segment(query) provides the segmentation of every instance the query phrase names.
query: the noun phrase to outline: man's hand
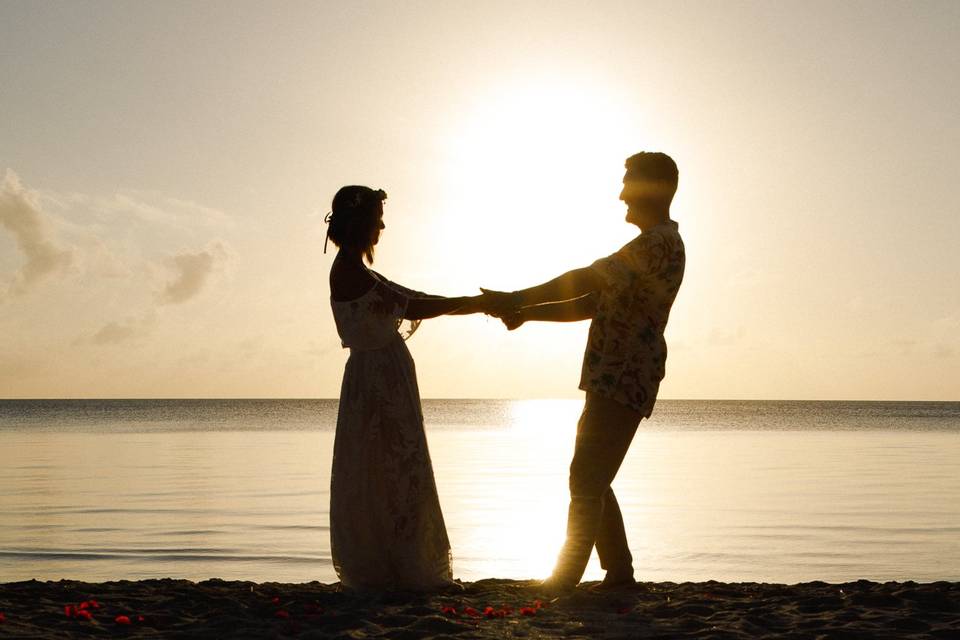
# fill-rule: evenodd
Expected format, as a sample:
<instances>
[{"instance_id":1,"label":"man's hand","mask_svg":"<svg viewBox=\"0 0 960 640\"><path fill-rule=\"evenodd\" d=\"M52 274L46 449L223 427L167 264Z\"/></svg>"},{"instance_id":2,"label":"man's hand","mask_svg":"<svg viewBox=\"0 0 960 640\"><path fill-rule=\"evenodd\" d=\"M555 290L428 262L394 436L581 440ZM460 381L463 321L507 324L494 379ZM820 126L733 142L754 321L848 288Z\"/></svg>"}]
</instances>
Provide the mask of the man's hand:
<instances>
[{"instance_id":1,"label":"man's hand","mask_svg":"<svg viewBox=\"0 0 960 640\"><path fill-rule=\"evenodd\" d=\"M525 321L522 310L517 310L499 317L508 330L512 331L520 327Z\"/></svg>"}]
</instances>

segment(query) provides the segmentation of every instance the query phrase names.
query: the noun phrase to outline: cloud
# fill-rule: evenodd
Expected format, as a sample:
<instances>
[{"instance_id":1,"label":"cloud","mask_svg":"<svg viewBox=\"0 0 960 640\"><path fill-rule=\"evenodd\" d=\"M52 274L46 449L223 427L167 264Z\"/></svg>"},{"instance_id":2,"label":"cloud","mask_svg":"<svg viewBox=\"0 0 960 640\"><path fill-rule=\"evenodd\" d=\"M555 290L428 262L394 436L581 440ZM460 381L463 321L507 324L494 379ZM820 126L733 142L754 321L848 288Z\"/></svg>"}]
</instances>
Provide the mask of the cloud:
<instances>
[{"instance_id":1,"label":"cloud","mask_svg":"<svg viewBox=\"0 0 960 640\"><path fill-rule=\"evenodd\" d=\"M96 345L113 345L129 342L148 335L151 331L156 322L156 314L152 310L138 317L131 316L122 321L109 321L91 336L78 338L73 345L91 344Z\"/></svg>"},{"instance_id":2,"label":"cloud","mask_svg":"<svg viewBox=\"0 0 960 640\"><path fill-rule=\"evenodd\" d=\"M215 265L225 259L227 254L226 246L221 241L216 241L206 249L197 253L181 253L172 258L173 266L177 273L175 278L168 283L160 295L160 304L179 304L194 298L202 290L214 269Z\"/></svg>"},{"instance_id":3,"label":"cloud","mask_svg":"<svg viewBox=\"0 0 960 640\"><path fill-rule=\"evenodd\" d=\"M148 332L148 322L141 320L128 319L122 323L114 322L109 322L93 335L90 341L94 344L102 345L109 344L115 344L128 341L144 335Z\"/></svg>"},{"instance_id":4,"label":"cloud","mask_svg":"<svg viewBox=\"0 0 960 640\"><path fill-rule=\"evenodd\" d=\"M35 197L24 188L19 178L13 171L7 170L0 188L0 225L13 235L14 241L26 260L14 276L10 291L15 294L25 293L40 281L54 272L65 269L72 262L73 254L71 249L62 247L54 240L47 220Z\"/></svg>"}]
</instances>

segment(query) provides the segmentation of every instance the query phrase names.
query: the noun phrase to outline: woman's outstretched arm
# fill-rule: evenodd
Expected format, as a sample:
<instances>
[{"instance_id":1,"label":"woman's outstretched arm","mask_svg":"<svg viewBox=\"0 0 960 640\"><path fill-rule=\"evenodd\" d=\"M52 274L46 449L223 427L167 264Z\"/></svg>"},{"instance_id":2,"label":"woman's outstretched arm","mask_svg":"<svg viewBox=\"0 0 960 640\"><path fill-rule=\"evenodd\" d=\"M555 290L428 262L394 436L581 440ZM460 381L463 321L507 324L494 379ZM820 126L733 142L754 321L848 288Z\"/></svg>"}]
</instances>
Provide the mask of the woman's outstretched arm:
<instances>
[{"instance_id":1,"label":"woman's outstretched arm","mask_svg":"<svg viewBox=\"0 0 960 640\"><path fill-rule=\"evenodd\" d=\"M419 320L432 318L448 314L462 315L480 312L481 308L480 303L482 296L448 297L410 298L403 318L411 320Z\"/></svg>"}]
</instances>

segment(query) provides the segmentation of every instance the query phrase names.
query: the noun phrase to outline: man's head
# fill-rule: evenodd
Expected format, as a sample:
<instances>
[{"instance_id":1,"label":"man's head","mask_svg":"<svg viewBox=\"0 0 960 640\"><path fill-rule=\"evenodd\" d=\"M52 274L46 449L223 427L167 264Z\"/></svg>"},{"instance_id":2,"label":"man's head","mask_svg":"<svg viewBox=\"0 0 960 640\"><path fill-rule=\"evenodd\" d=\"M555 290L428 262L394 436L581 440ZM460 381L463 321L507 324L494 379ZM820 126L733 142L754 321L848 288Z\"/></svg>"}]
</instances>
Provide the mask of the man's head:
<instances>
[{"instance_id":1,"label":"man's head","mask_svg":"<svg viewBox=\"0 0 960 640\"><path fill-rule=\"evenodd\" d=\"M670 206L678 185L678 169L672 158L661 152L641 152L628 158L625 163L626 170L623 180L623 189L619 197L628 207L626 221L634 224L644 229L668 219Z\"/></svg>"}]
</instances>

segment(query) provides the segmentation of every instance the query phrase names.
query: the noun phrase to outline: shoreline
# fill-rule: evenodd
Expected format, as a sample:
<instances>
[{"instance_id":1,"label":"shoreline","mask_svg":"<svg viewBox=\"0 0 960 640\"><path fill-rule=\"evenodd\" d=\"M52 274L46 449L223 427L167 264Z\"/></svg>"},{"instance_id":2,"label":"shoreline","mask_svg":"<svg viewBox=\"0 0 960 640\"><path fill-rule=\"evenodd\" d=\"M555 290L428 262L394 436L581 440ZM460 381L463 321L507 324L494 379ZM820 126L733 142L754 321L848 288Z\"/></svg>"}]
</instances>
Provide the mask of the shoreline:
<instances>
[{"instance_id":1,"label":"shoreline","mask_svg":"<svg viewBox=\"0 0 960 640\"><path fill-rule=\"evenodd\" d=\"M431 594L390 593L361 595L338 592L338 585L315 582L298 584L212 580L197 582L169 579L91 583L67 580L0 583L0 636L7 638L82 638L107 635L146 638L226 637L233 638L293 637L298 638L484 639L489 638L815 638L960 638L960 582L873 582L776 584L703 582L699 583L642 582L628 589L599 593L590 589L596 582L583 583L571 593L545 594L534 581L491 579L463 583L463 593Z\"/></svg>"}]
</instances>

